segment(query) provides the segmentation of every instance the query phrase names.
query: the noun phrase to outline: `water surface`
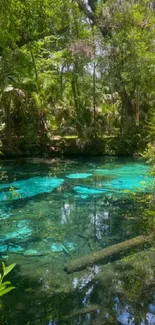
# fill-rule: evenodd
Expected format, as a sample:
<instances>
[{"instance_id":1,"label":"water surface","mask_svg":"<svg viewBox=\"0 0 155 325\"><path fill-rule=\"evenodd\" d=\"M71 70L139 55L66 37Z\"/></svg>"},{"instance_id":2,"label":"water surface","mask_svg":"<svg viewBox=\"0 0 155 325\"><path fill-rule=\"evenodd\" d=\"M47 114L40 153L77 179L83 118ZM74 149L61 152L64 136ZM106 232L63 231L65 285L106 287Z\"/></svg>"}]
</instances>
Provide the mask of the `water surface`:
<instances>
[{"instance_id":1,"label":"water surface","mask_svg":"<svg viewBox=\"0 0 155 325\"><path fill-rule=\"evenodd\" d=\"M0 324L51 325L90 324L155 324L155 286L154 282L155 256L153 243L137 250L133 250L114 259L113 258L106 264L89 268L83 271L68 275L64 270L65 266L75 259L139 235L149 235L154 233L155 220L154 215L154 177L150 175L150 167L141 161L129 159L118 159L113 158L103 158L68 160L43 160L37 159L21 161L5 161L0 163L0 255L2 260L9 264L15 262L17 266L9 277L17 288L2 299L2 313L0 317Z\"/></svg>"}]
</instances>

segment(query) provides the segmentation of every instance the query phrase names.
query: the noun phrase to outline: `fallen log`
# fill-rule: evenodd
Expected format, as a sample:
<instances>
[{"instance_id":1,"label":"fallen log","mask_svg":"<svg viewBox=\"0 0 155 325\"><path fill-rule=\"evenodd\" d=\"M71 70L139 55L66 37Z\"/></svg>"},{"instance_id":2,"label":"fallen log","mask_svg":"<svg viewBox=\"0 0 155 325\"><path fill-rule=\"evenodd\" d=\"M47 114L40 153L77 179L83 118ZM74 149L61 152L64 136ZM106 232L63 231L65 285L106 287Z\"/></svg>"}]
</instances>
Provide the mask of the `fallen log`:
<instances>
[{"instance_id":1,"label":"fallen log","mask_svg":"<svg viewBox=\"0 0 155 325\"><path fill-rule=\"evenodd\" d=\"M128 250L144 244L150 241L152 237L146 237L141 235L117 244L108 247L99 251L93 252L93 253L74 260L65 267L63 270L69 274L75 272L77 272L83 270L88 266L92 266L96 264L102 264L102 262L108 258L113 257L113 256L126 251Z\"/></svg>"},{"instance_id":2,"label":"fallen log","mask_svg":"<svg viewBox=\"0 0 155 325\"><path fill-rule=\"evenodd\" d=\"M83 308L80 309L73 312L69 315L68 314L65 318L64 316L64 319L67 320L71 318L73 318L77 316L91 313L96 312L101 309L101 306L97 305L90 305L90 306Z\"/></svg>"}]
</instances>

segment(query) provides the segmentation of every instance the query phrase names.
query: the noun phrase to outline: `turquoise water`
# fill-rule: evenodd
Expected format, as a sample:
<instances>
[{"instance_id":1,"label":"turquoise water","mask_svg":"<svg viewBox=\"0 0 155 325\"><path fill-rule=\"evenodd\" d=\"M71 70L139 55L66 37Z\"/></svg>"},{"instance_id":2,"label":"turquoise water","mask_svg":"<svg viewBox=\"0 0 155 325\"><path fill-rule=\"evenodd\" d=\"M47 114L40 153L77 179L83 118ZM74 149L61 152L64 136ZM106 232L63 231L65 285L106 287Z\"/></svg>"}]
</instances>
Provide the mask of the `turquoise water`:
<instances>
[{"instance_id":1,"label":"turquoise water","mask_svg":"<svg viewBox=\"0 0 155 325\"><path fill-rule=\"evenodd\" d=\"M154 232L154 206L153 201L155 189L154 183L155 179L150 173L150 167L141 161L129 159L117 159L112 158L102 158L71 160L44 160L38 159L0 162L0 257L6 264L17 263L16 269L8 277L17 288L2 299L2 312L0 316L0 324L51 325L82 324L155 324L155 295L154 274L155 266L154 245L143 247L137 251L131 251L127 256L123 255L115 260L111 259L109 264L99 265L68 275L64 270L65 266L75 259L139 235L147 235Z\"/></svg>"}]
</instances>

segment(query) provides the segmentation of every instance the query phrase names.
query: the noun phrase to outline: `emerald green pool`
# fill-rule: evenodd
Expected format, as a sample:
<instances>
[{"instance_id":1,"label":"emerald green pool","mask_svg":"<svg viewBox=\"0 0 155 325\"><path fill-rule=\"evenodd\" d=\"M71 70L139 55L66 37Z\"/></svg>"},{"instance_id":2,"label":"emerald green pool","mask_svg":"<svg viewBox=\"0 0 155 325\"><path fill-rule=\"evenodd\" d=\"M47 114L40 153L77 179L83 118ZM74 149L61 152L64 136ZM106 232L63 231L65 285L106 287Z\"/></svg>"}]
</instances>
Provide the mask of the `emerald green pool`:
<instances>
[{"instance_id":1,"label":"emerald green pool","mask_svg":"<svg viewBox=\"0 0 155 325\"><path fill-rule=\"evenodd\" d=\"M142 161L130 159L109 157L105 158L77 159L73 160L43 159L12 161L4 161L0 163L0 259L7 264L16 263L16 267L8 277L16 289L1 299L2 304L0 316L0 324L17 325L62 325L133 324L155 324L155 258L154 243L129 252L109 261L103 265L97 265L69 275L64 270L65 266L75 259L112 245L140 235L153 235L155 227L155 205L154 201L155 185L155 178L150 174L151 168Z\"/></svg>"}]
</instances>

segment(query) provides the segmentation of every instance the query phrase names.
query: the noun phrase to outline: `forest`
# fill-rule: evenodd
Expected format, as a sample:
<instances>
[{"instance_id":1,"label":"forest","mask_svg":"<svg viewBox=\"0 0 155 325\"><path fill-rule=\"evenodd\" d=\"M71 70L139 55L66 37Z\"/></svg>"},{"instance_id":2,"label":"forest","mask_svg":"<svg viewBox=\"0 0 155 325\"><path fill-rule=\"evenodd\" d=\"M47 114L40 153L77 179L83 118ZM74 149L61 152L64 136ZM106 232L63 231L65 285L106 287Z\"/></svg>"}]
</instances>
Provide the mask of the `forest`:
<instances>
[{"instance_id":1,"label":"forest","mask_svg":"<svg viewBox=\"0 0 155 325\"><path fill-rule=\"evenodd\" d=\"M155 92L154 84L155 80L155 41L154 37L155 25L155 4L153 0L109 0L105 1L91 0L71 0L1 0L0 9L0 131L0 146L1 154L8 157L58 154L67 152L73 154L79 153L96 154L136 155L146 149L148 144L152 149L155 130L154 125L155 118L154 114Z\"/></svg>"},{"instance_id":2,"label":"forest","mask_svg":"<svg viewBox=\"0 0 155 325\"><path fill-rule=\"evenodd\" d=\"M0 325L155 325L155 0L0 0Z\"/></svg>"}]
</instances>

